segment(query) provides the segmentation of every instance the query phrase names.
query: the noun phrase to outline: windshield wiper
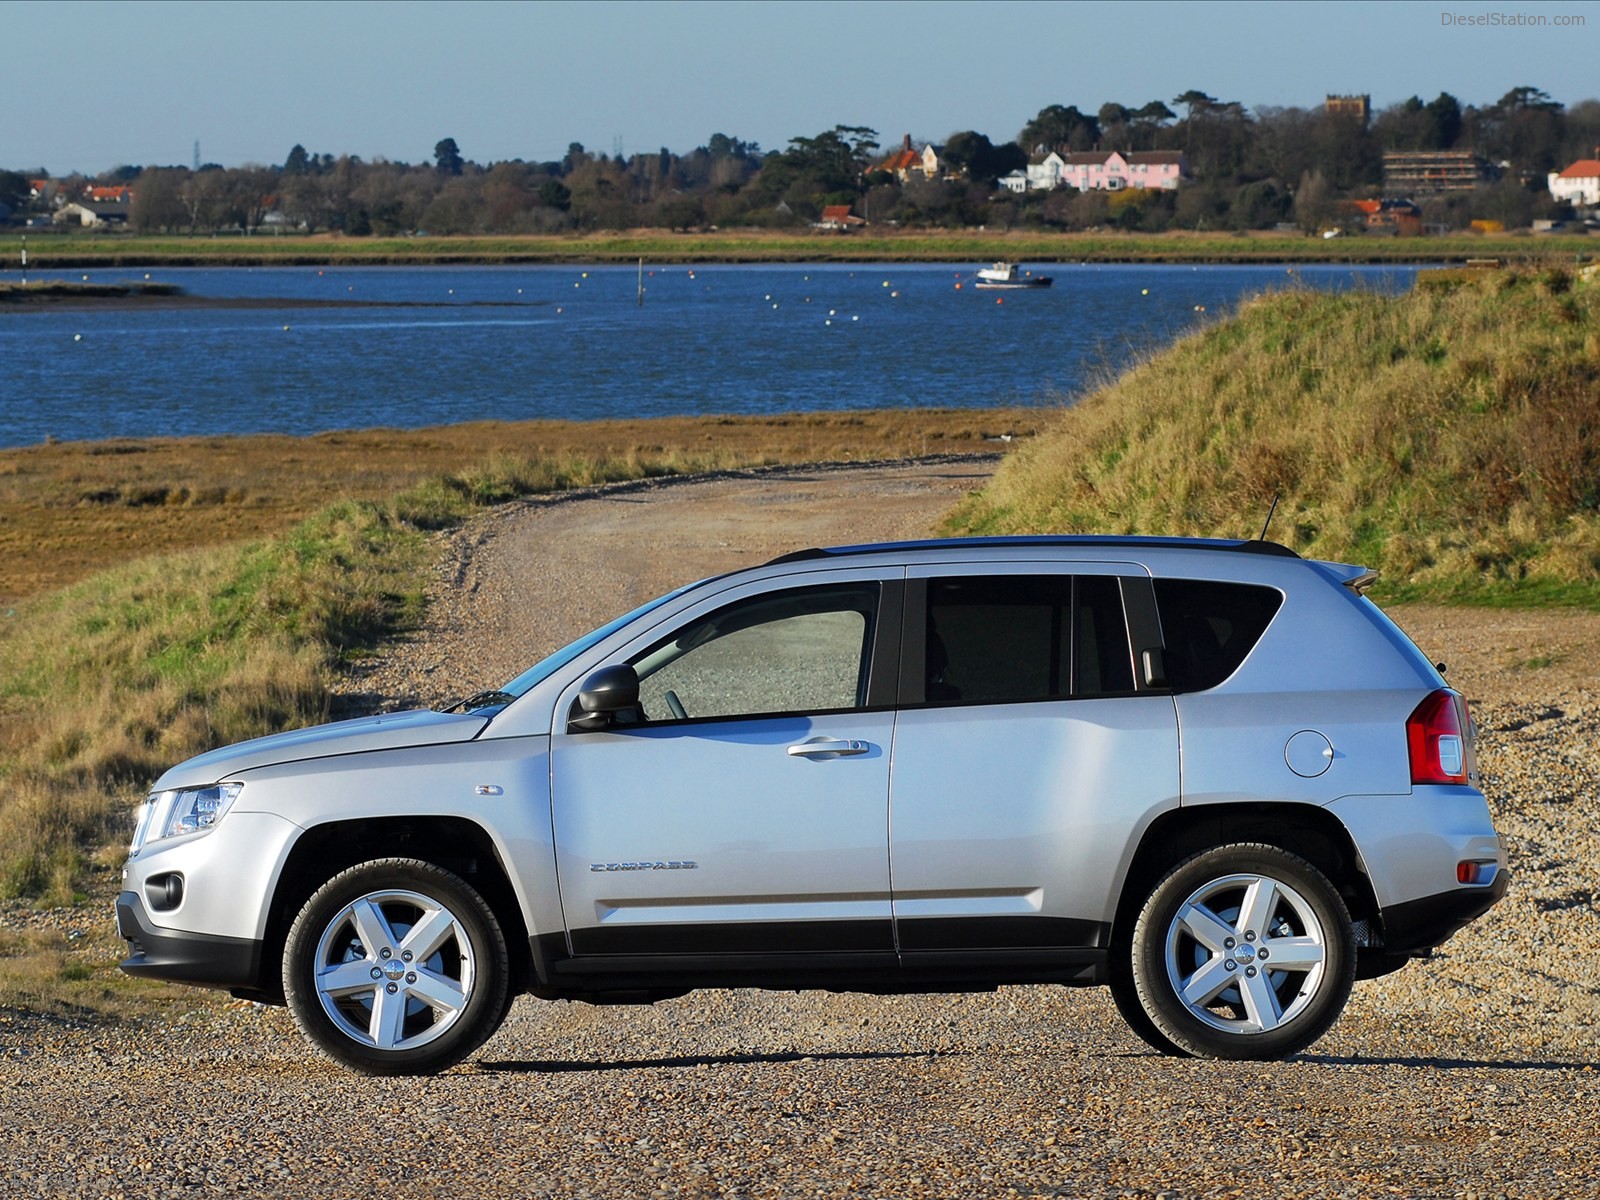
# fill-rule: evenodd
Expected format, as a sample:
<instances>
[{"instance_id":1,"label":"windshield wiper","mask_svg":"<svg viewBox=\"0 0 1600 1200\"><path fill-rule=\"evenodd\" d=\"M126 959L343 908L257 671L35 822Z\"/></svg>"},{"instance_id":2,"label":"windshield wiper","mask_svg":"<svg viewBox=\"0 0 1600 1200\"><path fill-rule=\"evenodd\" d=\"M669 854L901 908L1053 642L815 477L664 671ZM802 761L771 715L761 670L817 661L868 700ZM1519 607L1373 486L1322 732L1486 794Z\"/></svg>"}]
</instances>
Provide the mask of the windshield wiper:
<instances>
[{"instance_id":1,"label":"windshield wiper","mask_svg":"<svg viewBox=\"0 0 1600 1200\"><path fill-rule=\"evenodd\" d=\"M457 701L438 711L447 713L457 711L469 712L488 707L502 707L512 702L518 698L515 694L500 690L490 690L479 692Z\"/></svg>"}]
</instances>

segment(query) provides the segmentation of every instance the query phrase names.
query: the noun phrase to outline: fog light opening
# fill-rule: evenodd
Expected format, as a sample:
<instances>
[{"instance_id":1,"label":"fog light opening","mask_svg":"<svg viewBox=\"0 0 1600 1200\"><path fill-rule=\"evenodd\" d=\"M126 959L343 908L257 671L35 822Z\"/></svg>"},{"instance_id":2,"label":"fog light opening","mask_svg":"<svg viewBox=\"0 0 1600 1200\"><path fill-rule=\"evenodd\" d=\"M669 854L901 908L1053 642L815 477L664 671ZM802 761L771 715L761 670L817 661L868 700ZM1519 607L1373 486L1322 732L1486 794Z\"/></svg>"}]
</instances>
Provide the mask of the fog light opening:
<instances>
[{"instance_id":1,"label":"fog light opening","mask_svg":"<svg viewBox=\"0 0 1600 1200\"><path fill-rule=\"evenodd\" d=\"M1457 882L1464 885L1479 885L1492 881L1495 869L1494 861L1464 860L1457 863Z\"/></svg>"},{"instance_id":2,"label":"fog light opening","mask_svg":"<svg viewBox=\"0 0 1600 1200\"><path fill-rule=\"evenodd\" d=\"M152 908L158 911L169 911L180 906L184 896L184 880L182 875L175 871L154 876L147 880L144 888L146 899Z\"/></svg>"}]
</instances>

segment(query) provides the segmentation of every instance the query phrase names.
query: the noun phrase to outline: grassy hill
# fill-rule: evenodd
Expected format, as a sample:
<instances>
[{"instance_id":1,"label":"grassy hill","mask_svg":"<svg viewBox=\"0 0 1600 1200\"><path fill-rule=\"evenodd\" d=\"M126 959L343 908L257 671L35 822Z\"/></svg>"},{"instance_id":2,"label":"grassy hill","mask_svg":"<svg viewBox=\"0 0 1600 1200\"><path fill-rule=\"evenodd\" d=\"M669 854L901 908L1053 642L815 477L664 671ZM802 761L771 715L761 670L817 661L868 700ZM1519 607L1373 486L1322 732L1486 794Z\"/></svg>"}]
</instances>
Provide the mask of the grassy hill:
<instances>
[{"instance_id":1,"label":"grassy hill","mask_svg":"<svg viewBox=\"0 0 1600 1200\"><path fill-rule=\"evenodd\" d=\"M1253 298L1232 316L1143 362L1062 414L1058 424L1008 459L989 487L961 507L950 522L951 532L1006 533L1065 531L1255 537L1276 494L1281 498L1268 535L1309 556L1359 562L1382 569L1387 596L1492 603L1564 602L1600 608L1600 276L1553 267L1535 271L1442 271L1423 274L1413 292L1393 298L1359 291L1333 295L1294 288Z\"/></svg>"}]
</instances>

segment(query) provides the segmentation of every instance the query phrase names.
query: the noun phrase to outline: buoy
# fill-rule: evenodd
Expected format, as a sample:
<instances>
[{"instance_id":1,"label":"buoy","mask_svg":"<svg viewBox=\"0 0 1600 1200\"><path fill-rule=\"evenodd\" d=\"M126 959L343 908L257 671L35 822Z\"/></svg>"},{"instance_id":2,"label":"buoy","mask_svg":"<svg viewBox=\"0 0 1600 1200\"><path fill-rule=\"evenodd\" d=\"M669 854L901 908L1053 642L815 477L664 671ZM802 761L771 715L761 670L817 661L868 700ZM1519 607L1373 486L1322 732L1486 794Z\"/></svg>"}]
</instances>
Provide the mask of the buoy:
<instances>
[{"instance_id":1,"label":"buoy","mask_svg":"<svg viewBox=\"0 0 1600 1200\"><path fill-rule=\"evenodd\" d=\"M284 331L290 331L290 325L286 324L282 327Z\"/></svg>"},{"instance_id":2,"label":"buoy","mask_svg":"<svg viewBox=\"0 0 1600 1200\"><path fill-rule=\"evenodd\" d=\"M833 323L831 319L825 319L825 325L829 326Z\"/></svg>"},{"instance_id":3,"label":"buoy","mask_svg":"<svg viewBox=\"0 0 1600 1200\"><path fill-rule=\"evenodd\" d=\"M771 301L771 297L770 293L764 296L764 300Z\"/></svg>"},{"instance_id":4,"label":"buoy","mask_svg":"<svg viewBox=\"0 0 1600 1200\"><path fill-rule=\"evenodd\" d=\"M582 272L580 277L585 279L589 277L587 272Z\"/></svg>"},{"instance_id":5,"label":"buoy","mask_svg":"<svg viewBox=\"0 0 1600 1200\"><path fill-rule=\"evenodd\" d=\"M958 281L954 286L955 290L962 290L963 285Z\"/></svg>"},{"instance_id":6,"label":"buoy","mask_svg":"<svg viewBox=\"0 0 1600 1200\"><path fill-rule=\"evenodd\" d=\"M884 280L881 286L886 287L884 288L890 287L890 281Z\"/></svg>"},{"instance_id":7,"label":"buoy","mask_svg":"<svg viewBox=\"0 0 1600 1200\"><path fill-rule=\"evenodd\" d=\"M1001 297L996 297L996 305L1003 304L1005 298Z\"/></svg>"},{"instance_id":8,"label":"buoy","mask_svg":"<svg viewBox=\"0 0 1600 1200\"><path fill-rule=\"evenodd\" d=\"M772 305L772 309L776 310L779 308L779 304L775 301Z\"/></svg>"},{"instance_id":9,"label":"buoy","mask_svg":"<svg viewBox=\"0 0 1600 1200\"><path fill-rule=\"evenodd\" d=\"M80 342L82 339L82 334L74 334L74 342Z\"/></svg>"},{"instance_id":10,"label":"buoy","mask_svg":"<svg viewBox=\"0 0 1600 1200\"><path fill-rule=\"evenodd\" d=\"M901 295L898 290L891 291L891 298L897 298Z\"/></svg>"},{"instance_id":11,"label":"buoy","mask_svg":"<svg viewBox=\"0 0 1600 1200\"><path fill-rule=\"evenodd\" d=\"M1141 290L1141 295L1149 295L1149 288L1145 288Z\"/></svg>"}]
</instances>

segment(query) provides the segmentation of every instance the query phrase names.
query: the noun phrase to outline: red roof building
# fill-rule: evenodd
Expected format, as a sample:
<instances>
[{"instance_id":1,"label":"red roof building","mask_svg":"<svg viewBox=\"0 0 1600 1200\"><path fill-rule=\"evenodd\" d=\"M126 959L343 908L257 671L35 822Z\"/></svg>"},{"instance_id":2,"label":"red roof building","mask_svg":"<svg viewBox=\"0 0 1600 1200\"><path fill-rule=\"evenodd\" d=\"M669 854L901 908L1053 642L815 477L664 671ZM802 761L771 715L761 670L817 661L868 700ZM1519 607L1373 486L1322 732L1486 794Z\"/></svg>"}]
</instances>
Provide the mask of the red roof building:
<instances>
[{"instance_id":1,"label":"red roof building","mask_svg":"<svg viewBox=\"0 0 1600 1200\"><path fill-rule=\"evenodd\" d=\"M1596 147L1594 158L1578 160L1559 173L1550 173L1547 178L1548 189L1553 199L1581 206L1600 205L1600 147Z\"/></svg>"}]
</instances>

